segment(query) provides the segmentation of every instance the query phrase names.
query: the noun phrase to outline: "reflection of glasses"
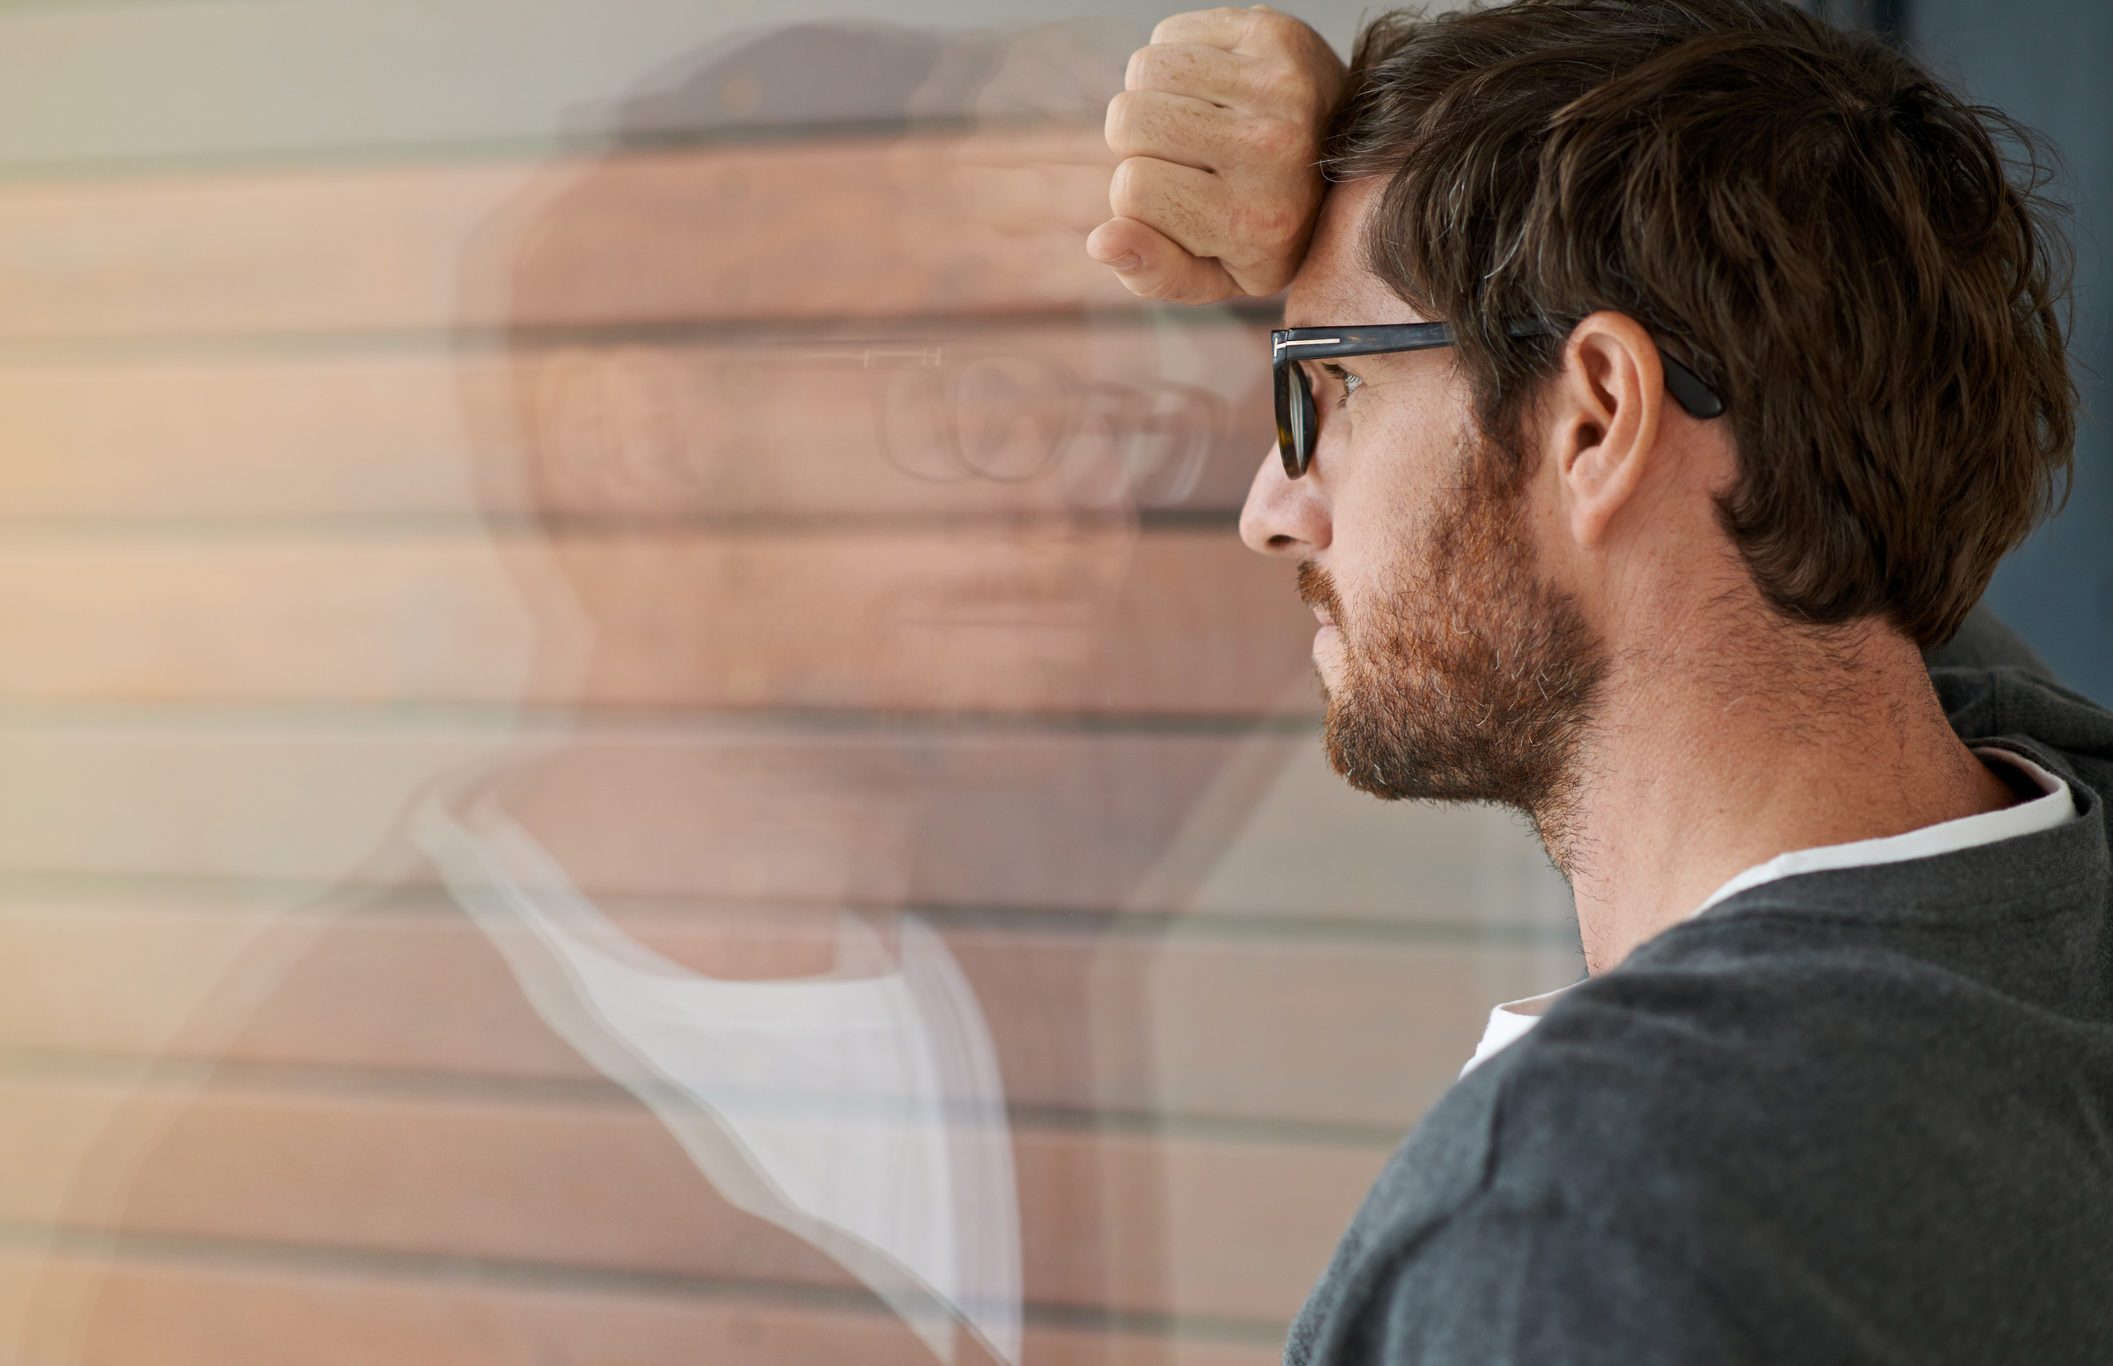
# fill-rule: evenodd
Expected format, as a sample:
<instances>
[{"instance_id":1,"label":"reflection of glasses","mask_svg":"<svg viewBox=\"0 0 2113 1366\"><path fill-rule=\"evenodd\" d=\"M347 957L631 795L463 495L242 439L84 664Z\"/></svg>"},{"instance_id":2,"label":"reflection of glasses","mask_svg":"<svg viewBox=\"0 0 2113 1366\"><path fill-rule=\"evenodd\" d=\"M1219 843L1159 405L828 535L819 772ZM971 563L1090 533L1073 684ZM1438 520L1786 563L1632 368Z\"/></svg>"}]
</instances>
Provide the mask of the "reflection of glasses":
<instances>
[{"instance_id":1,"label":"reflection of glasses","mask_svg":"<svg viewBox=\"0 0 2113 1366\"><path fill-rule=\"evenodd\" d=\"M1022 484L1065 472L1091 502L1168 506L1189 496L1224 425L1222 401L1208 390L1158 379L1144 387L1080 379L1067 365L1045 357L947 346L873 347L862 353L864 366L895 369L876 395L876 418L883 452L896 470L932 484L982 480Z\"/></svg>"},{"instance_id":2,"label":"reflection of glasses","mask_svg":"<svg viewBox=\"0 0 2113 1366\"><path fill-rule=\"evenodd\" d=\"M1287 478L1299 478L1310 465L1318 419L1310 382L1301 362L1335 358L1414 351L1452 345L1456 339L1445 322L1426 323L1351 327L1312 327L1274 330L1271 335L1276 421L1280 453ZM1688 414L1699 419L1714 418L1724 412L1724 401L1692 371L1661 351L1667 390ZM1514 338L1567 335L1567 331L1534 321L1511 324L1507 333Z\"/></svg>"}]
</instances>

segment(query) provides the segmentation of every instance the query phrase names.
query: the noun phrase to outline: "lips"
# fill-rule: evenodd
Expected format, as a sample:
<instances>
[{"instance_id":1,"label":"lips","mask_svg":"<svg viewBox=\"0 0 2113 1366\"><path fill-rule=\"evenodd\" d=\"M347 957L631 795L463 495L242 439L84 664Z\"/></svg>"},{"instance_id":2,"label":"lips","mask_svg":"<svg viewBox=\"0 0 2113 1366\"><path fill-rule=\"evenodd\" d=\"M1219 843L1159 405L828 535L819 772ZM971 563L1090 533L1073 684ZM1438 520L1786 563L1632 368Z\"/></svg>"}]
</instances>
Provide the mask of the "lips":
<instances>
[{"instance_id":1,"label":"lips","mask_svg":"<svg viewBox=\"0 0 2113 1366\"><path fill-rule=\"evenodd\" d=\"M1332 583L1325 572L1310 560L1300 562L1297 578L1298 595L1313 611L1317 620L1325 627L1335 628L1337 624L1331 609L1337 602Z\"/></svg>"}]
</instances>

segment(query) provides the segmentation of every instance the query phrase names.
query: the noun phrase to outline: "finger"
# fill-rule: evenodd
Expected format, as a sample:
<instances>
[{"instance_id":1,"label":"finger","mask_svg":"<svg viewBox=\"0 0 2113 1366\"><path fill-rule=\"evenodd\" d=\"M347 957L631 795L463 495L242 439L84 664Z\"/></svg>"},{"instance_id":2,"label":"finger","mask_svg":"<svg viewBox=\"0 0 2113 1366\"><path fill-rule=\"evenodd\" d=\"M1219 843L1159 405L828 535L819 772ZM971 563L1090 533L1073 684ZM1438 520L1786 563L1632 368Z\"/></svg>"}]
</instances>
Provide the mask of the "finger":
<instances>
[{"instance_id":1,"label":"finger","mask_svg":"<svg viewBox=\"0 0 2113 1366\"><path fill-rule=\"evenodd\" d=\"M1099 226L1088 238L1088 251L1094 258L1114 266L1119 279L1134 294L1150 299L1200 305L1244 295L1241 288L1217 261L1196 257L1145 223L1118 217Z\"/></svg>"},{"instance_id":2,"label":"finger","mask_svg":"<svg viewBox=\"0 0 2113 1366\"><path fill-rule=\"evenodd\" d=\"M1125 87L1130 90L1157 90L1208 100L1219 105L1232 106L1251 101L1253 80L1241 59L1220 48L1192 43L1155 43L1134 51L1126 68Z\"/></svg>"},{"instance_id":3,"label":"finger","mask_svg":"<svg viewBox=\"0 0 2113 1366\"><path fill-rule=\"evenodd\" d=\"M1153 90L1117 92L1108 105L1103 131L1108 145L1119 157L1149 157L1206 171L1215 171L1244 154L1252 161L1251 138L1243 131L1250 126L1226 109L1205 100Z\"/></svg>"},{"instance_id":4,"label":"finger","mask_svg":"<svg viewBox=\"0 0 2113 1366\"><path fill-rule=\"evenodd\" d=\"M1235 245L1229 234L1230 206L1225 202L1229 191L1224 178L1192 167L1149 157L1129 157L1118 164L1110 183L1110 206L1115 217L1133 219L1149 225L1196 257L1220 257Z\"/></svg>"}]
</instances>

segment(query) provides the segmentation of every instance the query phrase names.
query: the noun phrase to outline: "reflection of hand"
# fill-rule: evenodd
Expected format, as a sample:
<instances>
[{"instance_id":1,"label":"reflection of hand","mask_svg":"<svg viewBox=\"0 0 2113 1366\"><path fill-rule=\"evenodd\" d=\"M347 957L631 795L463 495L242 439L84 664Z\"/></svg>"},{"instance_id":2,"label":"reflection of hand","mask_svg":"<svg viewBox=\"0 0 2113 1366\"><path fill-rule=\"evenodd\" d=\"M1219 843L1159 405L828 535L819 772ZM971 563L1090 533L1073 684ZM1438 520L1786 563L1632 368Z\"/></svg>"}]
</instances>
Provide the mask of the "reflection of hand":
<instances>
[{"instance_id":1,"label":"reflection of hand","mask_svg":"<svg viewBox=\"0 0 2113 1366\"><path fill-rule=\"evenodd\" d=\"M1163 20L1129 62L1125 88L1108 105L1105 137L1121 157L1110 190L1113 217L1089 235L1088 254L1115 267L1128 289L1144 297L1191 303L1270 294L1287 286L1302 259L1324 190L1317 163L1324 127L1345 79L1345 66L1317 32L1296 18L1260 6L1187 12Z\"/></svg>"}]
</instances>

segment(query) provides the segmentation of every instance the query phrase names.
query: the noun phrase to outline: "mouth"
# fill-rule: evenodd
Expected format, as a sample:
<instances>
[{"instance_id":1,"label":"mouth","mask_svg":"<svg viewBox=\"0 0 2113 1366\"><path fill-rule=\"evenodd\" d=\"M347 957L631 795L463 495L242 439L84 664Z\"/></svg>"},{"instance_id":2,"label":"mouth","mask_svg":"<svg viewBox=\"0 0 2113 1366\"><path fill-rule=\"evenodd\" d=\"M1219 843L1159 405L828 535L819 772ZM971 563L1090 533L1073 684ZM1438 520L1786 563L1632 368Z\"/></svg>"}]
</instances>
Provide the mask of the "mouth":
<instances>
[{"instance_id":1,"label":"mouth","mask_svg":"<svg viewBox=\"0 0 2113 1366\"><path fill-rule=\"evenodd\" d=\"M1319 566L1309 560L1300 562L1297 578L1298 596L1313 612L1324 631L1337 631L1338 625L1333 608L1339 605L1331 580Z\"/></svg>"}]
</instances>

